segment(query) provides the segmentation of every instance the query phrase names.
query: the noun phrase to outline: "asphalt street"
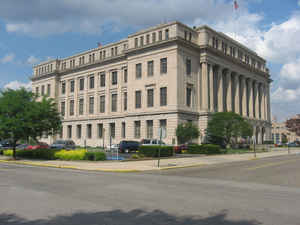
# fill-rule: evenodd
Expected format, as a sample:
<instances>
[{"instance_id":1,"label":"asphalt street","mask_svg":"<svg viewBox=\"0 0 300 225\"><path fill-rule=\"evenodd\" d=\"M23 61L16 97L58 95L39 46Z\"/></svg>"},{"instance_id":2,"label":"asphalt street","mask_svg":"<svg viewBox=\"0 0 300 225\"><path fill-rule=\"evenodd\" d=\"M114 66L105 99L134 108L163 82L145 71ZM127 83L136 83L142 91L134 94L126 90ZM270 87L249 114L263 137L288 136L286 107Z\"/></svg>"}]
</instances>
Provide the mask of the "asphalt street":
<instances>
[{"instance_id":1,"label":"asphalt street","mask_svg":"<svg viewBox=\"0 0 300 225\"><path fill-rule=\"evenodd\" d=\"M8 164L0 163L0 225L19 225L74 225L126 225L133 224L146 225L150 224L173 225L191 224L208 225L255 225L259 224L278 225L300 225L300 155L287 156L200 167L142 173L111 173L78 171L65 169L45 168Z\"/></svg>"}]
</instances>

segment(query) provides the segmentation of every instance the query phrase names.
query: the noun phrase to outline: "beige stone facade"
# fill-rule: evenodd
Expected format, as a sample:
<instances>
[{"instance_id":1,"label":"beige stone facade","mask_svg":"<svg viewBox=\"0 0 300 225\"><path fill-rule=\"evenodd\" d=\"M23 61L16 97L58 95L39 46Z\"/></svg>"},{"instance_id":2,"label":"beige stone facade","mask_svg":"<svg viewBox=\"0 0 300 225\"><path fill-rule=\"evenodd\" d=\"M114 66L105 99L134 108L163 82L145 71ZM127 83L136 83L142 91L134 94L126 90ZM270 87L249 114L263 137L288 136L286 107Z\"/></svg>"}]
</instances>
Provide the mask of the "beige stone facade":
<instances>
[{"instance_id":1,"label":"beige stone facade","mask_svg":"<svg viewBox=\"0 0 300 225\"><path fill-rule=\"evenodd\" d=\"M286 126L286 123L284 122L277 122L276 120L272 120L272 140L274 144L281 144L283 141L284 135L287 139L287 142L291 142L300 141L300 136L299 136L294 132L289 131Z\"/></svg>"},{"instance_id":2,"label":"beige stone facade","mask_svg":"<svg viewBox=\"0 0 300 225\"><path fill-rule=\"evenodd\" d=\"M187 121L191 121L198 125L201 132L200 143L204 140L206 126L211 113L223 111L233 111L249 119L255 128L255 132L258 143L271 139L270 104L270 77L265 60L252 51L229 37L206 26L191 28L179 22L172 22L140 31L119 42L99 47L68 58L48 61L35 66L32 79L34 92L54 98L63 114L63 129L61 138L74 140L78 145L100 146L109 144L111 135L112 143L118 143L122 140L140 140L144 138L158 138L158 127L164 127L167 132L164 141L169 144L177 144L175 130L178 124ZM46 141L51 142L54 138L49 137Z\"/></svg>"}]
</instances>

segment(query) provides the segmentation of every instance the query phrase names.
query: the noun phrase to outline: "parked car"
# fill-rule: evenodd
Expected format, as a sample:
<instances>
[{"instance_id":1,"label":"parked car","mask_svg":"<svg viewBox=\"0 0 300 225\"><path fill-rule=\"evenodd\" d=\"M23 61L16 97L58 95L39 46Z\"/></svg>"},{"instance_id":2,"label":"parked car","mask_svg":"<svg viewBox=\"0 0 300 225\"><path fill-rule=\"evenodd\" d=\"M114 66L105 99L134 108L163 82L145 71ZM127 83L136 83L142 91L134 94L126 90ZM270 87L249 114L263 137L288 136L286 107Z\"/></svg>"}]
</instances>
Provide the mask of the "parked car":
<instances>
[{"instance_id":1,"label":"parked car","mask_svg":"<svg viewBox=\"0 0 300 225\"><path fill-rule=\"evenodd\" d=\"M141 145L145 146L146 145L166 145L164 142L157 139L142 139L141 141Z\"/></svg>"},{"instance_id":2,"label":"parked car","mask_svg":"<svg viewBox=\"0 0 300 225\"><path fill-rule=\"evenodd\" d=\"M29 146L29 144L21 144L17 146L16 149L19 150L24 150L28 148Z\"/></svg>"},{"instance_id":3,"label":"parked car","mask_svg":"<svg viewBox=\"0 0 300 225\"><path fill-rule=\"evenodd\" d=\"M26 150L30 150L43 149L49 149L50 147L47 143L41 142L37 143L39 144L33 145L28 145L28 147L24 149Z\"/></svg>"},{"instance_id":4,"label":"parked car","mask_svg":"<svg viewBox=\"0 0 300 225\"><path fill-rule=\"evenodd\" d=\"M120 142L119 147L119 151L122 153L134 151L137 151L139 149L140 143L136 141L124 140Z\"/></svg>"},{"instance_id":5,"label":"parked car","mask_svg":"<svg viewBox=\"0 0 300 225\"><path fill-rule=\"evenodd\" d=\"M0 143L0 149L7 149L12 148L12 145L10 141L8 140L2 140Z\"/></svg>"},{"instance_id":6,"label":"parked car","mask_svg":"<svg viewBox=\"0 0 300 225\"><path fill-rule=\"evenodd\" d=\"M58 140L56 141L52 144L50 146L51 149L67 149L65 150L75 149L76 146L75 145L74 141L70 140Z\"/></svg>"},{"instance_id":7,"label":"parked car","mask_svg":"<svg viewBox=\"0 0 300 225\"><path fill-rule=\"evenodd\" d=\"M289 147L298 147L299 145L297 143L293 142L289 143L286 145Z\"/></svg>"},{"instance_id":8,"label":"parked car","mask_svg":"<svg viewBox=\"0 0 300 225\"><path fill-rule=\"evenodd\" d=\"M119 144L114 144L110 145L107 145L106 147L106 151L109 151L114 152L119 151Z\"/></svg>"},{"instance_id":9,"label":"parked car","mask_svg":"<svg viewBox=\"0 0 300 225\"><path fill-rule=\"evenodd\" d=\"M186 144L181 144L183 145L174 146L173 148L175 153L180 154L181 154L183 150L188 150L188 145Z\"/></svg>"}]
</instances>

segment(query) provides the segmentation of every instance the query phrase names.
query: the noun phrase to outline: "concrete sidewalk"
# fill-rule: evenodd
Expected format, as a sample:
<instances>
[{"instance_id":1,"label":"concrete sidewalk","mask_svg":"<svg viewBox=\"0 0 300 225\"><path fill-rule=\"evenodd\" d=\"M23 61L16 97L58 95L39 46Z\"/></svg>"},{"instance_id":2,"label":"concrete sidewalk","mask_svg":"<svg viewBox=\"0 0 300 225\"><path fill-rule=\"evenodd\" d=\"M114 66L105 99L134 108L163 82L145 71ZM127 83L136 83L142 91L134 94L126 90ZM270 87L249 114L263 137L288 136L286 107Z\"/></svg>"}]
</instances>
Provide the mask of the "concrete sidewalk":
<instances>
[{"instance_id":1,"label":"concrete sidewalk","mask_svg":"<svg viewBox=\"0 0 300 225\"><path fill-rule=\"evenodd\" d=\"M4 156L0 156L0 162L5 163L10 163L28 165L48 167L63 168L94 171L115 172L134 172L156 170L174 169L177 168L194 167L198 166L232 162L241 161L251 160L255 159L253 153L247 153L243 154L222 155L204 156L197 156L180 158L176 158L160 159L160 166L158 169L158 160L128 161L100 161L96 162L82 161L64 161L56 160L52 161L38 160L9 160L10 158ZM266 152L257 154L257 158L262 158L286 155L289 153L285 150L275 150L277 151ZM290 151L290 154L300 154L300 149L294 149Z\"/></svg>"}]
</instances>

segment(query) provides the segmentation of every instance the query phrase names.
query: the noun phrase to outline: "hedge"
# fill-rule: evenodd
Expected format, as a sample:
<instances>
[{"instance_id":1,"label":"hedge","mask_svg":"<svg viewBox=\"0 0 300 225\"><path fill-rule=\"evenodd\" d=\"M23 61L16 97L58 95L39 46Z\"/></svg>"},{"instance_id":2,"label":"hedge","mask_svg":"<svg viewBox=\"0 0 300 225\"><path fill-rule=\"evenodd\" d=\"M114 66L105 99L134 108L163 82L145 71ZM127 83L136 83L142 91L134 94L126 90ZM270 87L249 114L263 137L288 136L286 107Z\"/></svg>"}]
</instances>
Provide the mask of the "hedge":
<instances>
[{"instance_id":1,"label":"hedge","mask_svg":"<svg viewBox=\"0 0 300 225\"><path fill-rule=\"evenodd\" d=\"M88 160L99 161L106 160L106 156L105 153L101 152L91 152L84 150L74 150L70 151L66 150L44 149L37 149L35 150L16 150L16 156L22 158L39 159L50 160L54 160L58 159L63 160ZM11 150L5 150L4 153L5 156L11 156L13 155L13 151Z\"/></svg>"},{"instance_id":2,"label":"hedge","mask_svg":"<svg viewBox=\"0 0 300 225\"><path fill-rule=\"evenodd\" d=\"M219 154L223 153L220 146L219 145L209 144L198 145L194 144L195 145L189 145L188 148L187 152L190 154Z\"/></svg>"},{"instance_id":3,"label":"hedge","mask_svg":"<svg viewBox=\"0 0 300 225\"><path fill-rule=\"evenodd\" d=\"M161 148L160 151L160 156L163 157L168 157L173 155L173 146L161 146L161 147L157 145L151 145L147 146L140 146L139 149L139 153L140 155L144 155L146 157L158 157L159 152L159 148Z\"/></svg>"}]
</instances>

